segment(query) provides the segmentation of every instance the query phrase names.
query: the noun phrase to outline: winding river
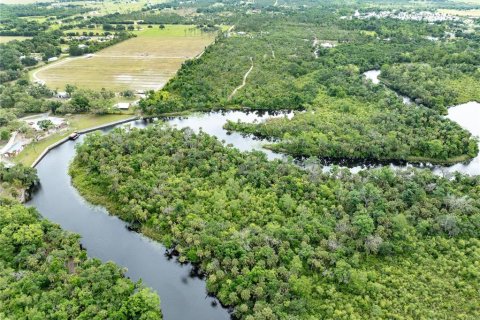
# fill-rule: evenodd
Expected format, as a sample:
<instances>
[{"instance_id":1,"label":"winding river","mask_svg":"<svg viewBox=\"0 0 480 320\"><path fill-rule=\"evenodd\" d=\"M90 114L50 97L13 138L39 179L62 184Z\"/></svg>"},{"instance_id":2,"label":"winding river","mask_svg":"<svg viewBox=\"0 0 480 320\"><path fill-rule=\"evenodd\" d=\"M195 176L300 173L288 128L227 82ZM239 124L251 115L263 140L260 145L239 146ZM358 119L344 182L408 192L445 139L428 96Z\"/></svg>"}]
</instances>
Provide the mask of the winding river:
<instances>
[{"instance_id":1,"label":"winding river","mask_svg":"<svg viewBox=\"0 0 480 320\"><path fill-rule=\"evenodd\" d=\"M135 280L141 279L145 284L157 291L161 299L163 315L165 320L188 319L204 320L229 319L230 315L227 309L221 307L215 298L207 296L205 281L194 275L192 266L188 264L181 264L165 255L165 247L135 232L128 231L124 222L114 216L110 216L104 208L92 205L85 201L71 184L68 172L68 167L75 153L75 144L81 143L84 138L83 134L76 142L69 141L50 151L37 166L38 173L41 184L28 204L37 208L43 216L56 223L60 224L62 228L80 234L89 256L98 258L104 261L113 261L127 269L126 275ZM236 133L227 133L222 127L226 120L261 121L269 116L237 111L196 114L185 117L176 117L164 120L177 128L190 127L195 131L202 130L244 151L251 150L263 150L271 160L284 156L262 148L262 141ZM450 108L449 117L473 133L480 136L480 103L473 102L468 104ZM458 171L470 174L480 174L480 156L468 164L460 164L450 167L436 167L432 169L441 173ZM120 126L145 127L146 122L138 120ZM292 117L292 113L275 115ZM113 127L101 131L109 132ZM355 170L362 169L357 166Z\"/></svg>"}]
</instances>

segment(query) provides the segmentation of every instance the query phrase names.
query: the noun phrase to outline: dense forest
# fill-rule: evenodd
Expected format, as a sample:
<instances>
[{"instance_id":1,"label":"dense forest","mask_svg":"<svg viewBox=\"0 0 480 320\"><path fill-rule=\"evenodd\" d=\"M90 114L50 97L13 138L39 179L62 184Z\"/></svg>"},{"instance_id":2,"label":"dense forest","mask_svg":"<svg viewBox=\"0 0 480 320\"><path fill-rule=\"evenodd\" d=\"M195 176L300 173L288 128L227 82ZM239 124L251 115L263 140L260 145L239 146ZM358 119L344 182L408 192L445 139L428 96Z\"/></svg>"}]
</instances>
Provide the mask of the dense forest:
<instances>
[{"instance_id":1,"label":"dense forest","mask_svg":"<svg viewBox=\"0 0 480 320\"><path fill-rule=\"evenodd\" d=\"M268 161L262 152L242 153L203 133L195 134L191 129L175 130L158 125L142 130L115 130L110 135L90 134L78 150L70 171L75 185L91 202L106 205L111 213L117 215L145 234L162 242L177 255L180 262L189 261L196 264L206 273L208 290L218 296L222 303L234 307L234 316L244 319L283 319L445 318L475 319L480 316L476 297L480 282L476 261L479 257L480 215L480 179L458 175L450 179L436 176L427 170L408 169L397 171L387 168L362 171L357 174L336 168L325 174L313 160L306 170L284 161Z\"/></svg>"},{"instance_id":2,"label":"dense forest","mask_svg":"<svg viewBox=\"0 0 480 320\"><path fill-rule=\"evenodd\" d=\"M239 20L234 30L221 35L214 46L209 47L200 59L187 61L172 80L162 90L152 93L139 104L143 114L154 115L189 110L201 110L246 108L256 110L306 109L305 113L297 113L293 119L274 119L261 124L227 123L226 128L277 140L270 148L296 156L318 156L323 158L344 159L405 160L417 162L455 163L473 158L478 152L477 142L467 132L441 115L446 113L446 106L478 99L480 80L478 70L480 60L478 43L468 40L437 43L424 38L444 35L447 25L401 21L392 19L374 20L340 20L334 15L313 10L307 15L285 17L286 22L265 14ZM382 79L389 88L374 85L364 79L363 71L382 68ZM419 107L403 105L400 99L390 88L413 98ZM424 64L424 68L414 68L405 75L402 68ZM434 76L432 70L448 70L452 76L446 77L441 72ZM246 85L238 87L244 76Z\"/></svg>"},{"instance_id":3,"label":"dense forest","mask_svg":"<svg viewBox=\"0 0 480 320\"><path fill-rule=\"evenodd\" d=\"M28 208L16 202L3 199L0 203L0 240L2 244L0 250L0 318L5 319L143 319L147 320L162 319L158 296L139 283L135 283L125 278L124 271L113 263L102 263L97 259L88 258L85 251L81 247L78 236L61 230L58 226L41 218L35 208Z\"/></svg>"},{"instance_id":4,"label":"dense forest","mask_svg":"<svg viewBox=\"0 0 480 320\"><path fill-rule=\"evenodd\" d=\"M219 36L215 46L209 47L201 58L186 62L175 77L160 91L152 95L143 105L144 113L155 114L185 110L203 110L245 107L252 109L296 109L314 103L316 82L315 74L324 69L331 71L341 67L362 72L396 64L420 62L456 69L457 75L462 73L473 78L477 76L480 58L478 54L479 44L467 39L451 42L434 42L425 38L445 33L446 26L421 22L401 21L392 19L372 20L339 20L337 15L312 10L305 15L259 14L239 19L232 31ZM253 62L254 66L246 84L234 97L230 96L235 87L241 84L241 79Z\"/></svg>"}]
</instances>

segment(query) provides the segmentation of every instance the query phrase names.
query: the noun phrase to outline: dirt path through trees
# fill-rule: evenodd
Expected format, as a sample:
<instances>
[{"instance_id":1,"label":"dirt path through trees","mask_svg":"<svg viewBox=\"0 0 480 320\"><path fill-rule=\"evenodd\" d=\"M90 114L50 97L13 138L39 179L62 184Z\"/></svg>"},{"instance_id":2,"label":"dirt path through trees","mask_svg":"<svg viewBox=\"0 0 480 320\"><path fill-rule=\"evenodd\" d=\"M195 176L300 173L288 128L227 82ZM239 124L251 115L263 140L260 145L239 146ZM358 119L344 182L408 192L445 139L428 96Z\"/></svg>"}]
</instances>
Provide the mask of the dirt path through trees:
<instances>
[{"instance_id":1,"label":"dirt path through trees","mask_svg":"<svg viewBox=\"0 0 480 320\"><path fill-rule=\"evenodd\" d=\"M234 89L232 93L229 95L228 100L231 100L235 94L236 94L238 90L242 89L246 84L246 81L248 76L253 69L253 58L251 57L250 56L251 66L248 71L244 75L242 84Z\"/></svg>"}]
</instances>

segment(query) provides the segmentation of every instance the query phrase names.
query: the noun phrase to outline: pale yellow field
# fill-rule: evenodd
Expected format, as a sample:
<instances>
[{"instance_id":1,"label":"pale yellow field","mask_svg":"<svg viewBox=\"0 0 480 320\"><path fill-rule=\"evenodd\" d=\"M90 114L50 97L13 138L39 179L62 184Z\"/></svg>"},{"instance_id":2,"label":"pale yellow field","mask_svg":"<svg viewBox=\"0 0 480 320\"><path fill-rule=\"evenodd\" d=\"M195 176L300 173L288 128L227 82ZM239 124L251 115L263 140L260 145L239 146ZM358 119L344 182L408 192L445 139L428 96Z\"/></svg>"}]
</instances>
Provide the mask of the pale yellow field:
<instances>
[{"instance_id":1,"label":"pale yellow field","mask_svg":"<svg viewBox=\"0 0 480 320\"><path fill-rule=\"evenodd\" d=\"M116 91L121 91L126 89L143 90L157 89L163 86L176 72L186 59L193 58L202 52L214 39L215 34L204 34L192 31L190 26L167 26L165 30L153 29L147 29L139 33L138 37L130 39L96 53L91 57L84 56L75 58L68 58L35 71L31 74L34 80L42 80L52 89L63 89L66 84L73 84L82 88L99 89L104 88Z\"/></svg>"},{"instance_id":2,"label":"pale yellow field","mask_svg":"<svg viewBox=\"0 0 480 320\"><path fill-rule=\"evenodd\" d=\"M439 9L438 11L441 13L453 15L469 17L480 17L480 10L463 10L445 9ZM480 5L480 0L479 3Z\"/></svg>"},{"instance_id":3,"label":"pale yellow field","mask_svg":"<svg viewBox=\"0 0 480 320\"><path fill-rule=\"evenodd\" d=\"M18 40L20 41L31 38L32 37L15 36L0 36L0 44L2 43L6 43L14 40Z\"/></svg>"}]
</instances>

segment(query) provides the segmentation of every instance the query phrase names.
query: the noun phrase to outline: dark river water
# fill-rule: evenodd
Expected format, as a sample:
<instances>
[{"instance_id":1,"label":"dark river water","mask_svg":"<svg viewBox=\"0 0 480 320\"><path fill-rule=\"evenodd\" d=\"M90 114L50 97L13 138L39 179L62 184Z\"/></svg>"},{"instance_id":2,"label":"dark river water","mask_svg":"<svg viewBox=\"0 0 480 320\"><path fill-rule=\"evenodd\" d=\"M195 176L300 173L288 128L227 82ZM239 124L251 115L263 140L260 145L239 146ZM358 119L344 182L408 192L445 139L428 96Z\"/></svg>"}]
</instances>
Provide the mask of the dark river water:
<instances>
[{"instance_id":1,"label":"dark river water","mask_svg":"<svg viewBox=\"0 0 480 320\"><path fill-rule=\"evenodd\" d=\"M108 213L103 207L91 205L82 198L70 182L68 167L75 154L75 144L83 142L83 134L76 142L69 141L49 152L37 166L38 173L41 184L28 204L37 208L43 216L67 230L75 232L82 236L81 242L86 248L89 256L98 258L104 261L112 261L127 269L127 275L134 280L142 279L145 285L154 289L160 296L164 319L169 320L203 320L230 319L229 311L222 308L215 298L207 296L205 281L192 275L192 265L180 264L173 259L169 259L165 254L166 248L135 232L128 231L124 222ZM221 127L227 120L260 121L269 116L237 111L223 113L219 112L196 114L183 118L173 118L166 121L177 128L190 127L196 132L202 130L244 151L256 149L266 152L269 159L281 158L283 156L262 148L262 141L235 133L229 134ZM480 104L475 102L451 108L449 112L449 117L476 135L480 135ZM459 171L469 174L480 174L480 156L471 162L448 167L431 167L440 174L447 172ZM127 124L118 125L124 127L145 127L146 122L138 120ZM353 171L360 170L364 167L352 166ZM292 113L275 115L291 117ZM101 130L106 133L113 128Z\"/></svg>"}]
</instances>

